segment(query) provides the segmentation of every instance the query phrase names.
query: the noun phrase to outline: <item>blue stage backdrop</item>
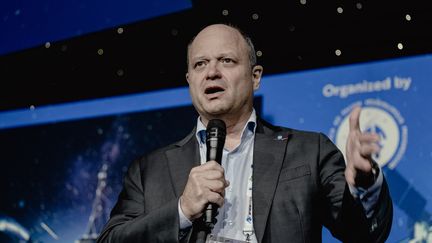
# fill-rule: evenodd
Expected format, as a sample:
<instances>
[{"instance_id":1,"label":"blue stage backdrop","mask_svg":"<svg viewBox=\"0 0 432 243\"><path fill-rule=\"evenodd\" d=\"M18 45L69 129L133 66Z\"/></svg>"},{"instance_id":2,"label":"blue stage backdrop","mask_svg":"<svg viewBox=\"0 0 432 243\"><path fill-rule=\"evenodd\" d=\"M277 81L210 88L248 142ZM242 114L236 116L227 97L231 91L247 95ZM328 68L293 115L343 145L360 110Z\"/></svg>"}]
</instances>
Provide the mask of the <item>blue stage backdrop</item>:
<instances>
[{"instance_id":1,"label":"blue stage backdrop","mask_svg":"<svg viewBox=\"0 0 432 243\"><path fill-rule=\"evenodd\" d=\"M70 242L94 238L106 220L121 187L121 179L129 163L142 154L181 138L192 128L196 121L196 114L191 104L187 88L180 88L142 94L43 107L31 107L27 109L0 113L0 145L2 149L0 180L0 192L2 196L0 203L0 242ZM257 108L263 117L273 123L298 129L318 131L327 134L343 152L348 129L347 117L352 107L360 104L363 108L360 120L362 130L380 134L382 151L374 157L383 169L389 184L394 204L394 222L388 242L432 242L431 214L432 210L432 183L429 178L432 173L432 132L427 129L432 123L431 95L432 55L425 55L269 76L263 78L261 88L256 94ZM327 230L323 230L324 242L336 242Z\"/></svg>"},{"instance_id":2,"label":"blue stage backdrop","mask_svg":"<svg viewBox=\"0 0 432 243\"><path fill-rule=\"evenodd\" d=\"M114 27L169 14L191 8L193 4L188 0L148 0L144 1L136 0L112 1L96 0L91 1L79 0L70 1L66 0L62 1L50 0L41 0L37 1L2 1L0 4L0 28L4 34L0 39L0 54L4 54L37 46L42 45L48 42L54 42Z\"/></svg>"}]
</instances>

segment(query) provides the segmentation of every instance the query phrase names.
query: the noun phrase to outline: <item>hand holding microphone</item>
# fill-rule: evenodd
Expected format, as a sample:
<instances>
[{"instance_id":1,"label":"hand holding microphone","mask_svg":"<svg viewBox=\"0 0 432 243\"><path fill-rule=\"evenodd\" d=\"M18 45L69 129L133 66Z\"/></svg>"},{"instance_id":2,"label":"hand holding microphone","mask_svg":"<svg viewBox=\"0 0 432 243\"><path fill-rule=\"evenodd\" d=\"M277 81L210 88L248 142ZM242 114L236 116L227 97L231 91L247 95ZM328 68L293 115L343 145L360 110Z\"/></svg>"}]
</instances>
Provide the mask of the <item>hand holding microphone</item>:
<instances>
[{"instance_id":1,"label":"hand holding microphone","mask_svg":"<svg viewBox=\"0 0 432 243\"><path fill-rule=\"evenodd\" d=\"M204 220L209 227L213 227L215 217L217 208L222 206L224 202L225 188L229 186L229 182L224 178L224 170L220 165L222 158L222 153L225 141L226 133L225 123L221 120L210 120L207 126L206 134L207 156L207 163L205 163L192 169L189 176L184 192L180 199L180 205L183 212L191 221L202 216L205 211Z\"/></svg>"}]
</instances>

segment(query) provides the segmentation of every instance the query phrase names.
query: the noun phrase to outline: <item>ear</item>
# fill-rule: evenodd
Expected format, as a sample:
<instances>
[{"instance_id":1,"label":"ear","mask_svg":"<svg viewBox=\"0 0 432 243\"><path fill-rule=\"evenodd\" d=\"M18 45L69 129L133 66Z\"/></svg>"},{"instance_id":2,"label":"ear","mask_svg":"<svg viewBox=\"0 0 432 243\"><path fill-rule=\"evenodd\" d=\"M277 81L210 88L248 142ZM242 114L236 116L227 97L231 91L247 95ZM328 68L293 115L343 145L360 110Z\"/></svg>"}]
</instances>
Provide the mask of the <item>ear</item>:
<instances>
[{"instance_id":1,"label":"ear","mask_svg":"<svg viewBox=\"0 0 432 243\"><path fill-rule=\"evenodd\" d=\"M263 67L259 65L257 65L252 68L252 74L253 88L254 90L258 90L260 83L263 71Z\"/></svg>"},{"instance_id":2,"label":"ear","mask_svg":"<svg viewBox=\"0 0 432 243\"><path fill-rule=\"evenodd\" d=\"M185 76L187 81L189 84L189 74L187 72Z\"/></svg>"}]
</instances>

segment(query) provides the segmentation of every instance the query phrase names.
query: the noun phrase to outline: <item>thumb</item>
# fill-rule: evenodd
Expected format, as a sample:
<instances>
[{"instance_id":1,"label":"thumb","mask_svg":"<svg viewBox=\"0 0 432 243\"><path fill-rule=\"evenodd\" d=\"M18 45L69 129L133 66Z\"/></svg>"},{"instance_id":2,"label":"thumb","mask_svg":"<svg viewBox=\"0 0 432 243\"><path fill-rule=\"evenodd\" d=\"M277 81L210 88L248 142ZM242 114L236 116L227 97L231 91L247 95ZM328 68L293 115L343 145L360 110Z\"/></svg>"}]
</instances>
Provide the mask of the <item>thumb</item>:
<instances>
[{"instance_id":1,"label":"thumb","mask_svg":"<svg viewBox=\"0 0 432 243\"><path fill-rule=\"evenodd\" d=\"M360 124L359 120L361 111L361 107L360 106L356 106L351 112L349 119L349 127L350 131L360 131Z\"/></svg>"}]
</instances>

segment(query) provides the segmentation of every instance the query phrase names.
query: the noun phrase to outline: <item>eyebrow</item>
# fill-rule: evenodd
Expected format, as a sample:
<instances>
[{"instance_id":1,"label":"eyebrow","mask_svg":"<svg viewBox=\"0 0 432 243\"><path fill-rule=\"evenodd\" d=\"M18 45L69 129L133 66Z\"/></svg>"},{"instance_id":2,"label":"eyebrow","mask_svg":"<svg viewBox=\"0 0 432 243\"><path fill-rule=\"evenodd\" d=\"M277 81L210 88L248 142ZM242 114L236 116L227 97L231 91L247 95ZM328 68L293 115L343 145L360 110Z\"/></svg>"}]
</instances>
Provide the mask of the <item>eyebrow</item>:
<instances>
[{"instance_id":1,"label":"eyebrow","mask_svg":"<svg viewBox=\"0 0 432 243\"><path fill-rule=\"evenodd\" d=\"M224 52L219 55L222 56L229 56L238 57L238 55L234 54L236 53L231 51L229 52Z\"/></svg>"},{"instance_id":2,"label":"eyebrow","mask_svg":"<svg viewBox=\"0 0 432 243\"><path fill-rule=\"evenodd\" d=\"M206 57L202 55L200 56L191 57L191 60L194 61L199 60L206 59Z\"/></svg>"},{"instance_id":3,"label":"eyebrow","mask_svg":"<svg viewBox=\"0 0 432 243\"><path fill-rule=\"evenodd\" d=\"M234 54L236 53L231 51L229 52L224 52L217 55L217 58L229 56L233 57L238 58L238 55ZM208 59L208 57L204 55L200 55L200 56L191 57L190 59L193 61L197 60Z\"/></svg>"}]
</instances>

